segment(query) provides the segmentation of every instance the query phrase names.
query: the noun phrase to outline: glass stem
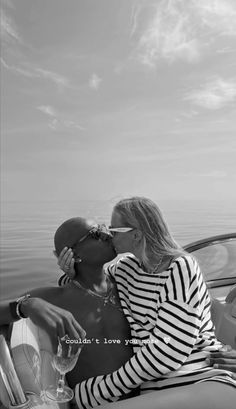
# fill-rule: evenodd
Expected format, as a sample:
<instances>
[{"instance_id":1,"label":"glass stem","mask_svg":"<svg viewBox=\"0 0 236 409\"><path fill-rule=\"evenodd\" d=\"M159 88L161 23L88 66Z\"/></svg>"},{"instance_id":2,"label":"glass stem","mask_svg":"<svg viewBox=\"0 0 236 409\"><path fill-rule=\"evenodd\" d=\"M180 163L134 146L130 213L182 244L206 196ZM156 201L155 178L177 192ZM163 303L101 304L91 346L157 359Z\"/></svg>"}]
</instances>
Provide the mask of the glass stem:
<instances>
[{"instance_id":1,"label":"glass stem","mask_svg":"<svg viewBox=\"0 0 236 409\"><path fill-rule=\"evenodd\" d=\"M61 373L60 374L58 381L57 390L57 394L59 394L63 392L64 391L65 379L65 375Z\"/></svg>"}]
</instances>

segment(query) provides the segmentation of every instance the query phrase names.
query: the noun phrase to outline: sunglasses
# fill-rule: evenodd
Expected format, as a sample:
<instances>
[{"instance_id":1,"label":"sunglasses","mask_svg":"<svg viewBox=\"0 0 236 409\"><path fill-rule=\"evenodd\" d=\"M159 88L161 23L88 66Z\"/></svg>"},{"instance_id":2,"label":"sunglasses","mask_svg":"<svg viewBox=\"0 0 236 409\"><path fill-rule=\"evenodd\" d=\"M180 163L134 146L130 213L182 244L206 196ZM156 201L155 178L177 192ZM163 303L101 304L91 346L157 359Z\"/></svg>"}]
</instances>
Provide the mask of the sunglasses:
<instances>
[{"instance_id":1,"label":"sunglasses","mask_svg":"<svg viewBox=\"0 0 236 409\"><path fill-rule=\"evenodd\" d=\"M118 228L109 227L108 229L112 236L113 238L116 232L117 233L124 233L134 230L134 228L130 227L116 227Z\"/></svg>"},{"instance_id":2,"label":"sunglasses","mask_svg":"<svg viewBox=\"0 0 236 409\"><path fill-rule=\"evenodd\" d=\"M78 242L79 243L83 242L86 238L91 237L97 240L101 240L106 241L110 239L111 239L112 236L105 224L100 224L102 225L97 225L92 227L88 232L88 233L81 238Z\"/></svg>"},{"instance_id":3,"label":"sunglasses","mask_svg":"<svg viewBox=\"0 0 236 409\"><path fill-rule=\"evenodd\" d=\"M83 242L86 238L91 237L97 240L101 240L106 241L114 237L115 233L125 233L134 230L134 228L130 227L119 227L115 228L111 227L108 227L104 224L100 224L102 225L97 225L92 227L88 232L88 233L81 238L78 242L79 243Z\"/></svg>"},{"instance_id":4,"label":"sunglasses","mask_svg":"<svg viewBox=\"0 0 236 409\"><path fill-rule=\"evenodd\" d=\"M91 228L85 235L81 237L81 239L77 241L76 246L80 243L84 241L89 237L94 238L92 239L106 241L111 240L112 236L108 229L107 228L104 224L100 224L102 225L96 225ZM74 254L75 262L78 263L82 262L81 261L81 259L79 255L75 253ZM72 247L73 252L74 252L74 248Z\"/></svg>"}]
</instances>

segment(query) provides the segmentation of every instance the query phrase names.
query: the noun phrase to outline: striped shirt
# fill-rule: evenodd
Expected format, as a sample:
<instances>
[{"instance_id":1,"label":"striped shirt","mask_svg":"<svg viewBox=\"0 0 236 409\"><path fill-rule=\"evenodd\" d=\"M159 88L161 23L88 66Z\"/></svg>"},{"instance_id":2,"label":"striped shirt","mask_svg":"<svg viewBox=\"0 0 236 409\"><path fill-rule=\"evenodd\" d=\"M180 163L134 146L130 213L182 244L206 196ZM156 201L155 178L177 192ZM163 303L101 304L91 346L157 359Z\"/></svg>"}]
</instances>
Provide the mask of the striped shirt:
<instances>
[{"instance_id":1,"label":"striped shirt","mask_svg":"<svg viewBox=\"0 0 236 409\"><path fill-rule=\"evenodd\" d=\"M115 278L123 311L130 325L134 354L128 362L116 371L110 374L88 379L77 385L75 389L75 397L79 408L87 408L118 400L120 396L130 392L134 388L140 387L141 394L156 390L179 386L214 378L224 382L230 382L230 372L210 367L205 362L207 356L212 352L219 350L223 345L216 339L210 311L211 304L209 295L199 267L195 259L190 255L182 256L174 260L166 271L161 273L149 274L143 271L137 258L132 255L125 255L115 264L108 266L107 273Z\"/></svg>"}]
</instances>

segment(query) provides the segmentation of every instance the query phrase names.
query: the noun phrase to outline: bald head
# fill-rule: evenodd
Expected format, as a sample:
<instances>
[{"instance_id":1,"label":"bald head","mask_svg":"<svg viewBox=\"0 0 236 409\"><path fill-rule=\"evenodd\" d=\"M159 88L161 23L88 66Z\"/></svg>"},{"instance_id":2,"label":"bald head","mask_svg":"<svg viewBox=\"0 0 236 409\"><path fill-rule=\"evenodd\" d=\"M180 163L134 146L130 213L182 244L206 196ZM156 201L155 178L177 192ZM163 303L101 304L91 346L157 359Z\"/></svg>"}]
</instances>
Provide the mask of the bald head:
<instances>
[{"instance_id":1,"label":"bald head","mask_svg":"<svg viewBox=\"0 0 236 409\"><path fill-rule=\"evenodd\" d=\"M76 244L83 236L87 234L93 225L92 222L80 217L76 217L67 220L60 225L56 232L54 236L54 243L56 252L58 256L64 247L73 248Z\"/></svg>"}]
</instances>

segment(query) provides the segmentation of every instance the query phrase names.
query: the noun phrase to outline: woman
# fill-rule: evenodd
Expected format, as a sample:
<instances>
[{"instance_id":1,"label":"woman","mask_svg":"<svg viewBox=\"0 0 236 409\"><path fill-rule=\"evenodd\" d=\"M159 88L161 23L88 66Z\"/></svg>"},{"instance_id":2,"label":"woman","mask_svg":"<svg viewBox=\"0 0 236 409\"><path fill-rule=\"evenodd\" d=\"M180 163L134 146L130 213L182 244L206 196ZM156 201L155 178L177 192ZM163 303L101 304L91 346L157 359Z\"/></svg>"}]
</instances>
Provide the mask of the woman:
<instances>
[{"instance_id":1,"label":"woman","mask_svg":"<svg viewBox=\"0 0 236 409\"><path fill-rule=\"evenodd\" d=\"M118 400L120 396L140 387L140 394L167 389L173 392L177 386L182 386L191 392L191 406L198 393L203 393L204 401L196 403L198 408L206 408L206 398L214 399L214 409L222 408L220 397L224 394L229 397L229 402L224 401L224 406L230 409L235 407L236 393L236 383L228 371L213 368L206 365L206 358L212 352L218 351L222 346L215 337L210 314L210 299L198 265L195 259L184 251L174 240L159 209L151 200L140 197L121 200L115 207L112 214L110 230L113 234L113 244L117 253L132 253L132 255L125 255L107 269L108 274L115 278L123 311L130 325L133 342L134 355L122 366L108 375L91 378L77 385L75 389L76 402L79 408L93 407ZM126 402L113 404L117 408L133 407L153 409L161 408L160 391L156 395L152 393L147 399L133 398ZM63 255L69 267L72 256ZM175 407L183 404L179 395L179 403L175 400Z\"/></svg>"}]
</instances>

